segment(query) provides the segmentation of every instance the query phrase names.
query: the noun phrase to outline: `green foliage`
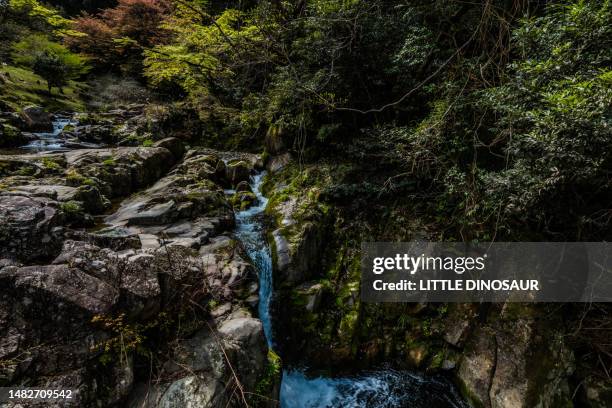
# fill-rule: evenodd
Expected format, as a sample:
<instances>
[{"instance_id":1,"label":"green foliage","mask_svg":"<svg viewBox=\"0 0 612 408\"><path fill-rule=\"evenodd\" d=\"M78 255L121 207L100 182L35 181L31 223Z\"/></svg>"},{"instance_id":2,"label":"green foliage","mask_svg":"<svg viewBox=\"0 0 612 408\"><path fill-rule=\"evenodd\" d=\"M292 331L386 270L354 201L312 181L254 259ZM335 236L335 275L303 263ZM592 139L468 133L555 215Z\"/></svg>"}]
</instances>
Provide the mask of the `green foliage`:
<instances>
[{"instance_id":1,"label":"green foliage","mask_svg":"<svg viewBox=\"0 0 612 408\"><path fill-rule=\"evenodd\" d=\"M267 362L265 372L256 385L255 391L256 397L271 395L274 386L280 382L282 370L282 360L274 351L270 349L267 355ZM266 401L264 400L261 405L265 406ZM256 405L257 406L257 401L255 401Z\"/></svg>"},{"instance_id":2,"label":"green foliage","mask_svg":"<svg viewBox=\"0 0 612 408\"><path fill-rule=\"evenodd\" d=\"M41 34L29 35L13 46L13 60L18 64L32 69L35 74L39 75L46 80L49 92L50 93L52 87L57 87L61 89L64 85L67 85L69 80L75 79L87 72L88 68L84 59L77 54L70 52L67 48L60 44L51 41Z\"/></svg>"},{"instance_id":3,"label":"green foliage","mask_svg":"<svg viewBox=\"0 0 612 408\"><path fill-rule=\"evenodd\" d=\"M490 131L504 138L505 168L495 172L484 172L480 176L486 189L484 205L498 205L500 218L527 220L532 225L553 233L566 234L563 239L581 239L585 236L603 238L607 227L598 210L608 198L612 187L609 178L612 161L611 145L612 137L610 101L612 97L609 62L612 58L612 50L604 44L612 35L612 9L609 2L581 1L553 7L545 16L523 21L514 34L513 43L521 55L510 65L507 81L500 86L483 91L480 100L483 107L491 109L498 119Z\"/></svg>"},{"instance_id":4,"label":"green foliage","mask_svg":"<svg viewBox=\"0 0 612 408\"><path fill-rule=\"evenodd\" d=\"M13 13L22 19L26 19L29 24L43 23L58 34L67 35L80 35L71 29L72 22L69 20L63 17L53 8L43 5L36 0L9 0L8 3L9 12Z\"/></svg>"}]
</instances>

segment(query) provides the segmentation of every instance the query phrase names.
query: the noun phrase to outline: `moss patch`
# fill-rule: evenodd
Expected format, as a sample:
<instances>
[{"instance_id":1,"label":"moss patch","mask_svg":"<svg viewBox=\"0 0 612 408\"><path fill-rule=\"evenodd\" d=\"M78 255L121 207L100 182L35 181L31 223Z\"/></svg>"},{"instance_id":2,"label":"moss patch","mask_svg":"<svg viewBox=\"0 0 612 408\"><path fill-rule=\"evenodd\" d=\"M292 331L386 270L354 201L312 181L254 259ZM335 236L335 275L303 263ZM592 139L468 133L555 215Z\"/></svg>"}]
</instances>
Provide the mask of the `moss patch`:
<instances>
[{"instance_id":1,"label":"moss patch","mask_svg":"<svg viewBox=\"0 0 612 408\"><path fill-rule=\"evenodd\" d=\"M59 93L56 89L50 96L47 90L46 80L27 69L8 65L0 67L0 73L1 71L8 80L0 88L0 101L4 103L15 111L19 111L24 107L30 105L35 105L44 106L47 110L52 111L68 110L71 111L80 111L85 109L85 104L83 100L83 93L87 87L85 84L71 81L63 89L63 93Z\"/></svg>"}]
</instances>

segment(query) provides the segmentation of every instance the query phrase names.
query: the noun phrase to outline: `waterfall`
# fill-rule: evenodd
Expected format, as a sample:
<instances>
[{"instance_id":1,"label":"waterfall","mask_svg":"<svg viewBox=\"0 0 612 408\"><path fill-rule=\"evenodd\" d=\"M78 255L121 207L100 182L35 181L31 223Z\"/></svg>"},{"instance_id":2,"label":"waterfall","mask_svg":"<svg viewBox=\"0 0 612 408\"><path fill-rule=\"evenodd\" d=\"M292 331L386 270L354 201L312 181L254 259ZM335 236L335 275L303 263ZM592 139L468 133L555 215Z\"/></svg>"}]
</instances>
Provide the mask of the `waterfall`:
<instances>
[{"instance_id":1,"label":"waterfall","mask_svg":"<svg viewBox=\"0 0 612 408\"><path fill-rule=\"evenodd\" d=\"M432 376L410 371L400 371L385 369L360 373L352 377L332 378L334 377L309 377L305 371L285 367L282 376L280 395L280 408L342 408L346 407L369 408L399 407L414 408L468 408L448 379L442 376ZM251 187L258 199L258 203L252 207L236 214L236 237L241 240L257 270L259 278L259 317L262 322L268 347L274 348L270 306L273 293L272 259L263 222L264 211L268 201L260 190L265 175L263 171L252 178Z\"/></svg>"}]
</instances>

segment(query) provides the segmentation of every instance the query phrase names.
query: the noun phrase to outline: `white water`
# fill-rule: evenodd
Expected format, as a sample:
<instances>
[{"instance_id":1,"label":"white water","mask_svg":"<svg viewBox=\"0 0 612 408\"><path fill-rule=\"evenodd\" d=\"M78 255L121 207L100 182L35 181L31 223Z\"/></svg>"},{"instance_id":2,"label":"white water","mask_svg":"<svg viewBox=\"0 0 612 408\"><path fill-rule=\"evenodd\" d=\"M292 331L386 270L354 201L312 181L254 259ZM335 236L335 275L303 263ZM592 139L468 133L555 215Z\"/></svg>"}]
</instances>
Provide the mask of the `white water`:
<instances>
[{"instance_id":1,"label":"white water","mask_svg":"<svg viewBox=\"0 0 612 408\"><path fill-rule=\"evenodd\" d=\"M262 221L263 213L268 201L263 195L260 189L265 173L261 172L252 178L251 187L257 197L258 203L245 211L241 211L236 214L236 233L239 237L256 267L259 277L259 317L262 322L266 339L269 347L273 348L272 335L272 327L270 313L270 305L273 291L272 278L272 260L269 247L266 241L265 231Z\"/></svg>"},{"instance_id":2,"label":"white water","mask_svg":"<svg viewBox=\"0 0 612 408\"><path fill-rule=\"evenodd\" d=\"M442 377L427 376L414 372L387 369L367 372L351 377L334 378L330 377L309 377L304 371L287 369L283 373L280 394L280 408L343 408L347 407L366 408L468 408L450 382ZM273 291L271 254L266 239L265 230L262 220L267 201L260 190L265 173L260 173L252 179L251 186L259 201L257 205L236 214L237 227L236 234L243 243L258 271L260 287L259 292L259 317L262 322L268 346L273 349L272 326L270 307Z\"/></svg>"},{"instance_id":3,"label":"white water","mask_svg":"<svg viewBox=\"0 0 612 408\"><path fill-rule=\"evenodd\" d=\"M39 152L44 151L65 150L64 140L59 137L65 127L70 124L75 124L71 119L65 118L58 118L52 122L53 124L53 132L48 132L32 133L37 136L37 138L21 148L24 149Z\"/></svg>"}]
</instances>

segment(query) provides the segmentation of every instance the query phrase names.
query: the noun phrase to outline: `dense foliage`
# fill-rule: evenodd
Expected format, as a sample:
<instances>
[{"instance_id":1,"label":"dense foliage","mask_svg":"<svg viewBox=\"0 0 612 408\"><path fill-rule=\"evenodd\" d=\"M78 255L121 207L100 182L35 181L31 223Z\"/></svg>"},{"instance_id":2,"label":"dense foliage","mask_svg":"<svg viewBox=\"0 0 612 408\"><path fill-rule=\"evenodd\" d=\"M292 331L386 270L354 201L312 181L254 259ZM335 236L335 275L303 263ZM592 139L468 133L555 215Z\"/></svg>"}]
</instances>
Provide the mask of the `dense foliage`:
<instances>
[{"instance_id":1,"label":"dense foliage","mask_svg":"<svg viewBox=\"0 0 612 408\"><path fill-rule=\"evenodd\" d=\"M450 238L507 239L609 239L610 209L610 107L611 13L609 1L580 0L559 2L490 0L470 3L455 0L353 1L323 0L294 2L276 1L218 3L187 0L122 0L111 7L70 20L35 0L11 0L1 24L2 58L29 67L56 87L84 73L82 59L63 48L86 55L96 68L95 72L121 72L144 81L163 98L199 114L201 142L260 149L266 136L278 139L306 162L341 158L360 168L372 192L418 182L421 190L413 196L423 214ZM361 164L378 161L376 170Z\"/></svg>"},{"instance_id":2,"label":"dense foliage","mask_svg":"<svg viewBox=\"0 0 612 408\"><path fill-rule=\"evenodd\" d=\"M415 178L429 183L429 189L419 197L432 203L428 211L454 238L501 238L599 239L608 237L610 189L610 24L612 13L608 1L580 1L544 6L539 2L493 1L470 4L454 1L376 1L260 2L257 6L224 10L216 15L200 3L181 1L164 27L172 33L172 40L146 51L145 74L160 91L179 87L211 127L211 132L247 145L269 133L280 136L308 161L353 148L363 158L371 152L397 168L387 176L394 182Z\"/></svg>"}]
</instances>

